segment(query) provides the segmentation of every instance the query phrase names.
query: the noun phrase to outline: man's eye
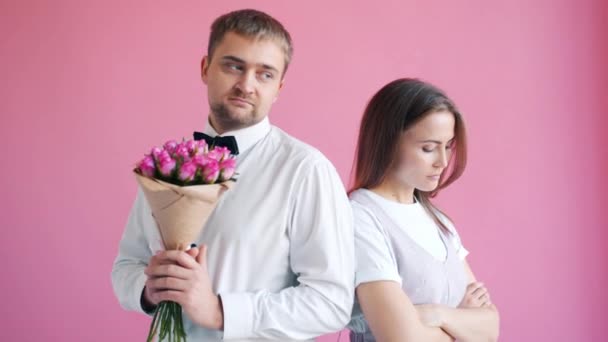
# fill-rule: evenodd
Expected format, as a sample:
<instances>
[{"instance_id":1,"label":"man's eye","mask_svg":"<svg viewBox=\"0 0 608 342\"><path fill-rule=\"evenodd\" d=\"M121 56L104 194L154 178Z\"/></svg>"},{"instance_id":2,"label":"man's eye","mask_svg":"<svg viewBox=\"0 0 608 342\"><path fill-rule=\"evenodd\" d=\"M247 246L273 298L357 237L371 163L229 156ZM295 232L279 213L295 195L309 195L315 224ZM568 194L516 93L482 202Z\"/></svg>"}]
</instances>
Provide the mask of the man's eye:
<instances>
[{"instance_id":1,"label":"man's eye","mask_svg":"<svg viewBox=\"0 0 608 342\"><path fill-rule=\"evenodd\" d=\"M242 71L243 67L237 64L226 64L226 68L233 71Z\"/></svg>"},{"instance_id":2,"label":"man's eye","mask_svg":"<svg viewBox=\"0 0 608 342\"><path fill-rule=\"evenodd\" d=\"M274 75L272 73L268 72L264 72L262 73L261 73L260 77L264 80L270 80L274 78Z\"/></svg>"}]
</instances>

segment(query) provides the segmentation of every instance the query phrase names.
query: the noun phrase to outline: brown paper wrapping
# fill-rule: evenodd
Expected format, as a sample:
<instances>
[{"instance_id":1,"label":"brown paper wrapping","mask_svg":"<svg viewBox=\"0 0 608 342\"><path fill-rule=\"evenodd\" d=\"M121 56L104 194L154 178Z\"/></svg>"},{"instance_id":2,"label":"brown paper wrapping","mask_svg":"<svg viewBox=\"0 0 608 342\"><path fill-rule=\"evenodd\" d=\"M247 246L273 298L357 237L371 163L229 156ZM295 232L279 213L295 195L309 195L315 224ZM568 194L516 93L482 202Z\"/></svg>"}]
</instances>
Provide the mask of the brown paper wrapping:
<instances>
[{"instance_id":1,"label":"brown paper wrapping","mask_svg":"<svg viewBox=\"0 0 608 342\"><path fill-rule=\"evenodd\" d=\"M207 220L214 209L221 195L235 184L232 180L216 184L181 186L175 185L159 180L143 176L135 172L136 178L141 187L150 206L166 250L186 250L199 236Z\"/></svg>"}]
</instances>

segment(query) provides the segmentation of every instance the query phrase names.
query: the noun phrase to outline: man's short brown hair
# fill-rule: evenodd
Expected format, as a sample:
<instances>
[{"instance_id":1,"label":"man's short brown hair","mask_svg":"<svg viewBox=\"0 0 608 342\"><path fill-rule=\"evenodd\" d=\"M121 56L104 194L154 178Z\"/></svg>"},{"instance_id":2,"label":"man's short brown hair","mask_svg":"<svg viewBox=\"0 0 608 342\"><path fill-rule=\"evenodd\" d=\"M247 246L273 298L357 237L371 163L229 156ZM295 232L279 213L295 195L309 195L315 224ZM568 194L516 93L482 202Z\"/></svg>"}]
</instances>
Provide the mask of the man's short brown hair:
<instances>
[{"instance_id":1,"label":"man's short brown hair","mask_svg":"<svg viewBox=\"0 0 608 342\"><path fill-rule=\"evenodd\" d=\"M259 39L271 39L280 44L285 56L285 67L283 73L285 73L292 57L293 49L291 38L289 33L281 23L266 13L257 10L249 9L244 9L231 12L218 17L212 24L207 53L211 59L215 49L219 44L226 33L233 32L248 37Z\"/></svg>"}]
</instances>

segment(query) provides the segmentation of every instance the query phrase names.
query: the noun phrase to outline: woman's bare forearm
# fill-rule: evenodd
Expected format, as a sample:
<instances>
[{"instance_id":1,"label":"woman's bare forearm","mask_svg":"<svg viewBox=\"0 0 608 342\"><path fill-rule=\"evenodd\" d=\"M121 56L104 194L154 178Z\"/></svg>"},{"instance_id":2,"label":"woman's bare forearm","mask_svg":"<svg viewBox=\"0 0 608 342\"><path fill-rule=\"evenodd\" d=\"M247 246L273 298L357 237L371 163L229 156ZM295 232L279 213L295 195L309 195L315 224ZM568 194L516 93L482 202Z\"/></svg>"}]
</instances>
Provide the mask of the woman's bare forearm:
<instances>
[{"instance_id":1,"label":"woman's bare forearm","mask_svg":"<svg viewBox=\"0 0 608 342\"><path fill-rule=\"evenodd\" d=\"M468 342L489 341L493 342L498 340L499 330L499 316L498 311L494 305L484 306L486 307L474 308L452 308L444 306L440 306L439 310L441 319L441 327L448 333L459 341Z\"/></svg>"}]
</instances>

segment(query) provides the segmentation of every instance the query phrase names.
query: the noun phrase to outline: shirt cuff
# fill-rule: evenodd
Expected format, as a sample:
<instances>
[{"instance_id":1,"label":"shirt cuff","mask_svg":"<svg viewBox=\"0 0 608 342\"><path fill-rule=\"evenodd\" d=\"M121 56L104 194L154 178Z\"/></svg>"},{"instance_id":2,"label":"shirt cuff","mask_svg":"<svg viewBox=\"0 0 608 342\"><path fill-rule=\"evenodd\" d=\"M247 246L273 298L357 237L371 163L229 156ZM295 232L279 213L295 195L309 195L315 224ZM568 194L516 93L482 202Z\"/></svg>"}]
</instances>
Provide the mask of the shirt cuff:
<instances>
[{"instance_id":1,"label":"shirt cuff","mask_svg":"<svg viewBox=\"0 0 608 342\"><path fill-rule=\"evenodd\" d=\"M150 316L154 314L154 312L151 314L144 311L141 304L142 290L143 292L147 278L146 274L142 274L136 277L131 287L131 295L128 297L133 301L130 306L137 311L145 314Z\"/></svg>"},{"instance_id":2,"label":"shirt cuff","mask_svg":"<svg viewBox=\"0 0 608 342\"><path fill-rule=\"evenodd\" d=\"M397 282L401 287L402 283L402 279L397 272L393 270L379 269L367 269L363 270L357 270L355 277L355 287L359 286L360 284L369 282L378 281L393 281Z\"/></svg>"},{"instance_id":3,"label":"shirt cuff","mask_svg":"<svg viewBox=\"0 0 608 342\"><path fill-rule=\"evenodd\" d=\"M149 306L146 306L144 302L145 301L144 296L145 286L144 289L142 289L140 297L140 305L144 313L149 314L147 315L152 316L154 315L156 311L157 305L150 304Z\"/></svg>"},{"instance_id":4,"label":"shirt cuff","mask_svg":"<svg viewBox=\"0 0 608 342\"><path fill-rule=\"evenodd\" d=\"M224 339L242 339L252 337L253 332L254 314L254 310L252 296L247 293L229 293L220 295L223 307L224 327Z\"/></svg>"}]
</instances>

